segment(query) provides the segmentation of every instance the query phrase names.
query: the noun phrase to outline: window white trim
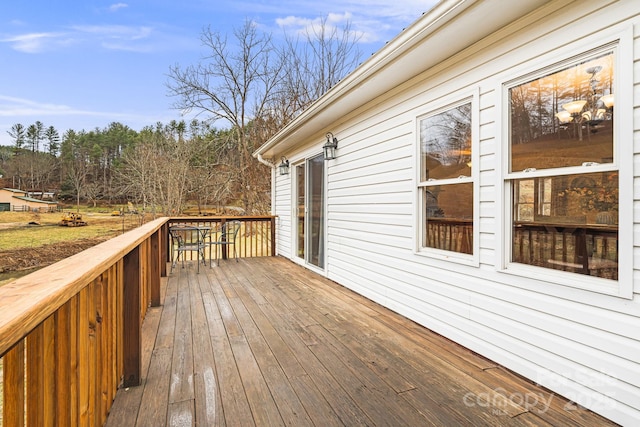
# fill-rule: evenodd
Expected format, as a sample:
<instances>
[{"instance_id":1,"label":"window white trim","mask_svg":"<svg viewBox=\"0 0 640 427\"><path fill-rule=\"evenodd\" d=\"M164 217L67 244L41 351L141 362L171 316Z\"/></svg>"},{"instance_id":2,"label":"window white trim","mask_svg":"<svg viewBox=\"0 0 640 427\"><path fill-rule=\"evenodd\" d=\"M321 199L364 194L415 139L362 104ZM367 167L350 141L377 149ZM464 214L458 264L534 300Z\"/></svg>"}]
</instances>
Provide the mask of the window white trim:
<instances>
[{"instance_id":1,"label":"window white trim","mask_svg":"<svg viewBox=\"0 0 640 427\"><path fill-rule=\"evenodd\" d=\"M415 171L414 180L415 202L414 253L417 255L439 260L449 261L477 267L479 266L479 248L480 188L479 184L480 170L480 151L479 140L480 119L479 106L480 88L476 87L454 93L438 100L426 104L425 108L417 113L415 119L415 148L414 152L415 160ZM473 239L472 254L467 254L427 247L423 246L422 239L424 235L425 218L422 190L425 187L421 178L422 171L420 141L420 121L426 118L469 103L471 104L471 160L472 164L470 177L437 180L439 184L452 184L473 183Z\"/></svg>"},{"instance_id":2,"label":"window white trim","mask_svg":"<svg viewBox=\"0 0 640 427\"><path fill-rule=\"evenodd\" d=\"M633 105L632 96L624 96L633 92L633 27L627 24L620 24L576 41L510 70L498 88L500 99L498 110L501 141L497 145L497 154L500 160L500 170L497 174L497 187L498 226L495 268L500 272L523 277L534 277L539 281L630 299L633 295L633 143L634 139L633 124ZM616 97L614 129L614 163L585 167L575 167L529 172L509 172L509 158L510 142L508 89L523 82L577 62L582 58L591 57L608 50L615 50L614 81ZM511 181L516 179L576 173L601 172L619 170L618 277L616 281L511 262L512 219Z\"/></svg>"}]
</instances>

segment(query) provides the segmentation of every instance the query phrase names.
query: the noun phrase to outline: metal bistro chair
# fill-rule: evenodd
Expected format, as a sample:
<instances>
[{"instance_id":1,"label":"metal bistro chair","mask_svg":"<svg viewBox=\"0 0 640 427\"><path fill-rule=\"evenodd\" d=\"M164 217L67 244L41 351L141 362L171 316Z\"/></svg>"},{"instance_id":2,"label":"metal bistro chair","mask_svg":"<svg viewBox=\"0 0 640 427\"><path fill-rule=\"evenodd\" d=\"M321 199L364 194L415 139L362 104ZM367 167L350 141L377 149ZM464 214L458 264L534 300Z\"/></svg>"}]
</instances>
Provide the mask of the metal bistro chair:
<instances>
[{"instance_id":1,"label":"metal bistro chair","mask_svg":"<svg viewBox=\"0 0 640 427\"><path fill-rule=\"evenodd\" d=\"M204 250L205 246L201 232L197 227L183 226L174 226L169 229L172 245L172 258L171 273L177 262L182 257L182 268L184 268L185 254L187 252L197 252L197 272L199 272L200 259L204 265L205 261L206 263Z\"/></svg>"},{"instance_id":2,"label":"metal bistro chair","mask_svg":"<svg viewBox=\"0 0 640 427\"><path fill-rule=\"evenodd\" d=\"M211 259L211 253L215 251L215 258L219 266L218 249L218 245L222 249L233 245L234 255L237 263L238 261L236 242L237 235L241 227L241 222L237 220L223 223L220 230L212 233L212 240L206 243L210 245L209 258L210 268L212 264Z\"/></svg>"}]
</instances>

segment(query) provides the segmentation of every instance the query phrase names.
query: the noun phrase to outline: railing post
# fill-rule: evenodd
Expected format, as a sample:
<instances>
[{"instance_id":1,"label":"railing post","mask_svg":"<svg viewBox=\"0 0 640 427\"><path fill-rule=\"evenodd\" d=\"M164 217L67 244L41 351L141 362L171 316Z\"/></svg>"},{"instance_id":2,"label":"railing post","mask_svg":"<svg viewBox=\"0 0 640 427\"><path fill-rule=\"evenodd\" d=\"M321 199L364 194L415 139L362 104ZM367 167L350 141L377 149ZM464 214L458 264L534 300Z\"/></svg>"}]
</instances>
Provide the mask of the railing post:
<instances>
[{"instance_id":1,"label":"railing post","mask_svg":"<svg viewBox=\"0 0 640 427\"><path fill-rule=\"evenodd\" d=\"M156 307L160 305L160 287L161 265L162 265L161 258L162 257L160 249L161 245L160 241L161 229L151 235L150 250L150 282L150 303L152 307Z\"/></svg>"},{"instance_id":2,"label":"railing post","mask_svg":"<svg viewBox=\"0 0 640 427\"><path fill-rule=\"evenodd\" d=\"M222 260L226 260L227 258L227 245L223 244L222 244L220 248L221 250L221 256ZM222 218L220 226L222 230L225 225L226 221L226 218ZM226 242L226 233L222 233L221 238L221 242Z\"/></svg>"},{"instance_id":3,"label":"railing post","mask_svg":"<svg viewBox=\"0 0 640 427\"><path fill-rule=\"evenodd\" d=\"M138 246L124 257L123 328L123 361L124 387L135 386L140 385L141 373L141 339L140 298L140 247Z\"/></svg>"},{"instance_id":4,"label":"railing post","mask_svg":"<svg viewBox=\"0 0 640 427\"><path fill-rule=\"evenodd\" d=\"M271 233L271 256L276 256L276 217L272 216L270 221Z\"/></svg>"},{"instance_id":5,"label":"railing post","mask_svg":"<svg viewBox=\"0 0 640 427\"><path fill-rule=\"evenodd\" d=\"M160 229L161 237L161 276L166 278L167 274L167 263L171 261L170 255L171 256L169 248L170 244L169 234L169 222L165 222Z\"/></svg>"}]
</instances>

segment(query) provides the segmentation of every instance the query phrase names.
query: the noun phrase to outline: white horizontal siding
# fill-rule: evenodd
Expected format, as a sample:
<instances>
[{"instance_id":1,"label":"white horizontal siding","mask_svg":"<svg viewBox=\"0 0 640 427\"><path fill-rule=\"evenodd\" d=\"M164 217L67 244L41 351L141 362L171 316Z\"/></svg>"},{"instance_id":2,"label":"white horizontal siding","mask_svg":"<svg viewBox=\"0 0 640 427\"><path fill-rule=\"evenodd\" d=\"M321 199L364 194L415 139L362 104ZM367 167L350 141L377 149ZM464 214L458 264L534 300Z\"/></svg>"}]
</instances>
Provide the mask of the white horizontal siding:
<instances>
[{"instance_id":1,"label":"white horizontal siding","mask_svg":"<svg viewBox=\"0 0 640 427\"><path fill-rule=\"evenodd\" d=\"M550 14L534 13L530 18L470 47L464 54L458 55L365 106L354 106L354 113L329 129L339 138L338 158L327 163L327 201L326 261L328 277L548 387L625 425L640 418L640 159L640 18L640 2L629 0L603 2L592 0L573 3L551 2L546 8L559 9ZM505 236L502 227L502 150L506 150L502 135L503 126L500 85L513 76L513 67L531 73L550 62L568 59L566 51L556 57L552 48L578 42L625 19L633 12L635 16L633 111L634 138L624 152L634 156L633 196L634 200L634 298L625 299L560 285L537 277L511 274L497 270ZM416 253L417 157L416 118L429 112L431 106L460 101L456 94L479 89L479 161L478 167L479 220L476 226L479 250L477 266ZM276 213L281 217L278 244L290 253L292 220L290 179L277 178ZM535 59L547 55L543 66Z\"/></svg>"},{"instance_id":2,"label":"white horizontal siding","mask_svg":"<svg viewBox=\"0 0 640 427\"><path fill-rule=\"evenodd\" d=\"M291 246L292 242L292 213L291 174L295 172L292 166L288 175L280 175L276 172L276 180L275 184L277 189L275 196L275 206L272 207L273 214L277 216L276 223L276 249L279 256L290 257L293 255Z\"/></svg>"}]
</instances>

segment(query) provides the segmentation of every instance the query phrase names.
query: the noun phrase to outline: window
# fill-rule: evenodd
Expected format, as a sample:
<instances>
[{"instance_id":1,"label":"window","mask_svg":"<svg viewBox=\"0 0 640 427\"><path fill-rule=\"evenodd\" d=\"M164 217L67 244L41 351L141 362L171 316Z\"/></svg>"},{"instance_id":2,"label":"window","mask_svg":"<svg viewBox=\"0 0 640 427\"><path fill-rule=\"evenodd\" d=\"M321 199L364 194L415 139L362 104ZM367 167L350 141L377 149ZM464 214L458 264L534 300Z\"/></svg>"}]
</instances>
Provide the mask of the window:
<instances>
[{"instance_id":1,"label":"window","mask_svg":"<svg viewBox=\"0 0 640 427\"><path fill-rule=\"evenodd\" d=\"M619 172L614 153L614 81L615 47L609 47L578 60L548 69L535 76L508 88L509 112L509 169L507 178L511 191L512 209L511 262L570 272L618 281L618 274Z\"/></svg>"},{"instance_id":2,"label":"window","mask_svg":"<svg viewBox=\"0 0 640 427\"><path fill-rule=\"evenodd\" d=\"M419 119L420 157L420 175L419 190L421 198L421 221L422 225L421 248L430 248L467 254L473 254L474 240L473 228L474 206L474 186L472 174L472 101L464 101L459 104L450 106Z\"/></svg>"}]
</instances>

